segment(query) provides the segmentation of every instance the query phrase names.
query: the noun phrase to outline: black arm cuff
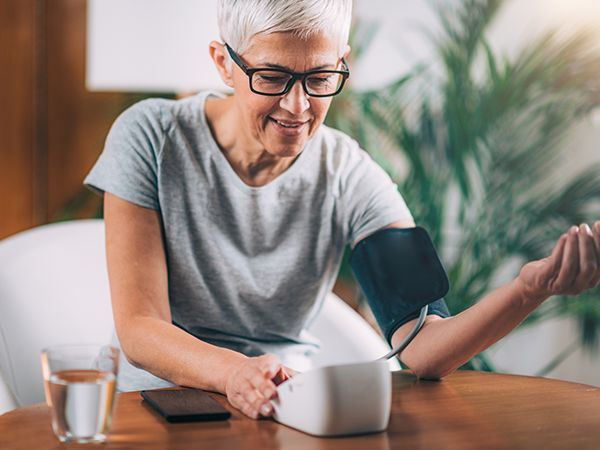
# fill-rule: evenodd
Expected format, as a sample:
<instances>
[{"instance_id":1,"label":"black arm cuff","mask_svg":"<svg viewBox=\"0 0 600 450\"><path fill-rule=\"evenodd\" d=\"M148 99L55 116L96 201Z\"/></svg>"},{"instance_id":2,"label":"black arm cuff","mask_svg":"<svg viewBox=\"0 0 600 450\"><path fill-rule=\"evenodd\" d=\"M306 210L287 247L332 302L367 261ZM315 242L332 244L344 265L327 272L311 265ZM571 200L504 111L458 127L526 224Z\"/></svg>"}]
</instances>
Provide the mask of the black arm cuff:
<instances>
[{"instance_id":1,"label":"black arm cuff","mask_svg":"<svg viewBox=\"0 0 600 450\"><path fill-rule=\"evenodd\" d=\"M426 230L419 227L413 228L392 228L381 230L361 240L356 246L350 258L350 266L386 339L390 342L393 334L400 326L418 316L419 310L426 305L430 305L430 314L437 314L445 318L450 315L442 297L449 291L449 282L435 248Z\"/></svg>"}]
</instances>

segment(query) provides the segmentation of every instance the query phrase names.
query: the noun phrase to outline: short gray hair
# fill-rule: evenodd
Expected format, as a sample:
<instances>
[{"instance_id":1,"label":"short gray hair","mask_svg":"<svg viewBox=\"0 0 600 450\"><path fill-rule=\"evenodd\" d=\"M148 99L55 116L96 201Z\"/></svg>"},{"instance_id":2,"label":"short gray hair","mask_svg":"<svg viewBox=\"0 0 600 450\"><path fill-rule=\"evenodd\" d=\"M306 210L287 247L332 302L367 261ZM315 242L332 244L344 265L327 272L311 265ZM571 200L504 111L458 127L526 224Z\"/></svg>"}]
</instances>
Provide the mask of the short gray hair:
<instances>
[{"instance_id":1,"label":"short gray hair","mask_svg":"<svg viewBox=\"0 0 600 450\"><path fill-rule=\"evenodd\" d=\"M316 33L323 32L338 40L339 56L344 54L348 40L352 14L352 0L219 0L217 10L221 39L241 56L251 48L253 37L278 32L292 32L305 39Z\"/></svg>"}]
</instances>

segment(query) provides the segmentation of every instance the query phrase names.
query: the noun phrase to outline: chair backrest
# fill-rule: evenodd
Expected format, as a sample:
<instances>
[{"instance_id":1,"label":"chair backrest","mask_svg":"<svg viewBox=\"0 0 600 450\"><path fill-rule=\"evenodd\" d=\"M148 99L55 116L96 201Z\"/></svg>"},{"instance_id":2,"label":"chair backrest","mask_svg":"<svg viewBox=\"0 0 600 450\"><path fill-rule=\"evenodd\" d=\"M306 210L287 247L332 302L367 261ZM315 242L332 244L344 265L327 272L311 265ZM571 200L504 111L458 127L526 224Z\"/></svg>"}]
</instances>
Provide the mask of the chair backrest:
<instances>
[{"instance_id":1,"label":"chair backrest","mask_svg":"<svg viewBox=\"0 0 600 450\"><path fill-rule=\"evenodd\" d=\"M49 345L96 342L109 344L113 326L104 243L104 224L102 220L83 220L46 225L17 234L0 242L0 363L23 405L44 401L44 394L40 358L40 351Z\"/></svg>"},{"instance_id":2,"label":"chair backrest","mask_svg":"<svg viewBox=\"0 0 600 450\"><path fill-rule=\"evenodd\" d=\"M0 366L0 415L6 412L17 408L21 406L19 401L9 380L1 365Z\"/></svg>"},{"instance_id":3,"label":"chair backrest","mask_svg":"<svg viewBox=\"0 0 600 450\"><path fill-rule=\"evenodd\" d=\"M111 307L105 251L104 222L100 220L82 220L47 225L23 232L0 242L0 363L23 405L44 402L44 394L39 351L48 346L75 343L110 343L114 326ZM322 350L313 360L314 366L320 366L373 360L385 354L390 348L362 317L335 295L329 294L311 329L312 333L323 343ZM390 364L393 370L399 369L399 364L395 361Z\"/></svg>"},{"instance_id":4,"label":"chair backrest","mask_svg":"<svg viewBox=\"0 0 600 450\"><path fill-rule=\"evenodd\" d=\"M386 341L355 311L345 302L331 292L327 297L310 330L323 344L320 352L311 358L314 367L372 361L381 357L389 352L390 348ZM401 369L399 362L395 357L389 361L390 370L396 371Z\"/></svg>"}]
</instances>

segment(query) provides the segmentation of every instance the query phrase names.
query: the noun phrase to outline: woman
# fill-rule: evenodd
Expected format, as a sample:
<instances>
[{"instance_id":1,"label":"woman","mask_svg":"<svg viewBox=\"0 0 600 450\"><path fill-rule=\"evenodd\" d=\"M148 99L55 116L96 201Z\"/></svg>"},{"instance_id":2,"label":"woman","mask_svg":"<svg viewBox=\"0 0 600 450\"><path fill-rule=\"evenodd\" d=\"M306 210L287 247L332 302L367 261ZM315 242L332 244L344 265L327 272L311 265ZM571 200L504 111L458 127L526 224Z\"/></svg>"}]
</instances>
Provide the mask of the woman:
<instances>
[{"instance_id":1,"label":"woman","mask_svg":"<svg viewBox=\"0 0 600 450\"><path fill-rule=\"evenodd\" d=\"M134 367L124 364L119 380L121 390L144 389L176 384L225 393L231 404L250 417L269 416L276 385L303 368L317 345L307 329L335 279L345 244L353 244L384 227L414 227L414 222L394 184L351 139L322 125L333 95L340 91L348 74L345 58L351 15L351 0L220 0L219 22L223 43L211 42L209 49L222 80L235 91L229 98L205 92L181 101L149 100L132 107L117 120L108 138L104 152L85 183L104 195L108 262L116 329L122 350ZM432 304L423 329L400 359L419 377L434 378L445 376L512 330L551 294L577 294L600 282L600 222L591 230L589 226L574 227L559 240L551 258L525 265L518 278L459 315L450 318L442 299ZM415 324L409 319L393 334L392 343L397 344Z\"/></svg>"}]
</instances>

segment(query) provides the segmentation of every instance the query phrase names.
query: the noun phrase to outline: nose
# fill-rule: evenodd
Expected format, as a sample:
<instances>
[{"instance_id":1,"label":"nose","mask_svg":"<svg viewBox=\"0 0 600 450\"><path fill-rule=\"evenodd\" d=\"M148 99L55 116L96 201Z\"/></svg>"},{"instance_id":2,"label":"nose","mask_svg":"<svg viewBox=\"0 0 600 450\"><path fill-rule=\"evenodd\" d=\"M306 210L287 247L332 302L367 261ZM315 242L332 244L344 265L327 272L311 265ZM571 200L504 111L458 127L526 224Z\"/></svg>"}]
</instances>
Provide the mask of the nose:
<instances>
[{"instance_id":1,"label":"nose","mask_svg":"<svg viewBox=\"0 0 600 450\"><path fill-rule=\"evenodd\" d=\"M310 103L309 98L303 88L301 81L297 80L289 91L284 95L282 97L280 101L280 107L295 115L299 115L310 108Z\"/></svg>"}]
</instances>

